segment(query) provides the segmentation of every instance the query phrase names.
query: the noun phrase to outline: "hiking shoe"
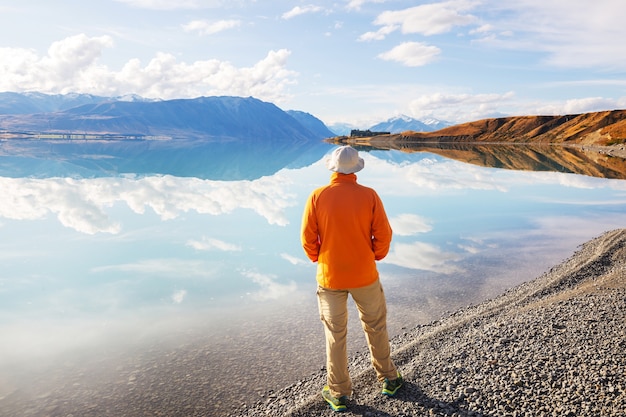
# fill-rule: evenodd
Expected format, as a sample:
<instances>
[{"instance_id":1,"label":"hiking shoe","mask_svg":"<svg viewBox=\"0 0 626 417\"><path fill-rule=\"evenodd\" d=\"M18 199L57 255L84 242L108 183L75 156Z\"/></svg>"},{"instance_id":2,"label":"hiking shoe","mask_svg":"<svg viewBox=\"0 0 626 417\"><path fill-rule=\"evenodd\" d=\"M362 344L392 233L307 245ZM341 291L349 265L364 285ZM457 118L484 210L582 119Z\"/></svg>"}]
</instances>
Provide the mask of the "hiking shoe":
<instances>
[{"instance_id":1,"label":"hiking shoe","mask_svg":"<svg viewBox=\"0 0 626 417\"><path fill-rule=\"evenodd\" d=\"M323 398L329 405L333 411L338 412L347 410L347 396L342 396L338 398L335 397L331 394L329 386L325 386L321 393Z\"/></svg>"},{"instance_id":2,"label":"hiking shoe","mask_svg":"<svg viewBox=\"0 0 626 417\"><path fill-rule=\"evenodd\" d=\"M397 374L397 378L393 380L389 380L388 378L385 378L383 383L382 394L389 396L394 396L398 390L403 384L403 379L399 371Z\"/></svg>"}]
</instances>

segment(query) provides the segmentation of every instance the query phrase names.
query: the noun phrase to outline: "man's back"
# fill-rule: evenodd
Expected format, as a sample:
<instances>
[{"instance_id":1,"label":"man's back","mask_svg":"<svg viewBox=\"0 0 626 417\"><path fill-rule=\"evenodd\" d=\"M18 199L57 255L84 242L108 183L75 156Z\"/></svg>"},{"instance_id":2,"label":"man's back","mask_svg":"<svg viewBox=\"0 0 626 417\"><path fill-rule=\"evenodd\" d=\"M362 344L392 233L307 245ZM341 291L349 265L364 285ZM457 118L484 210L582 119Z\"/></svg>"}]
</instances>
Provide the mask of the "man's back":
<instances>
[{"instance_id":1,"label":"man's back","mask_svg":"<svg viewBox=\"0 0 626 417\"><path fill-rule=\"evenodd\" d=\"M356 182L356 175L333 173L330 184L314 191L308 199L303 220L303 244L308 257L318 262L317 282L325 288L354 288L372 284L378 277L375 261L384 257L388 252L392 234L382 202L375 191Z\"/></svg>"}]
</instances>

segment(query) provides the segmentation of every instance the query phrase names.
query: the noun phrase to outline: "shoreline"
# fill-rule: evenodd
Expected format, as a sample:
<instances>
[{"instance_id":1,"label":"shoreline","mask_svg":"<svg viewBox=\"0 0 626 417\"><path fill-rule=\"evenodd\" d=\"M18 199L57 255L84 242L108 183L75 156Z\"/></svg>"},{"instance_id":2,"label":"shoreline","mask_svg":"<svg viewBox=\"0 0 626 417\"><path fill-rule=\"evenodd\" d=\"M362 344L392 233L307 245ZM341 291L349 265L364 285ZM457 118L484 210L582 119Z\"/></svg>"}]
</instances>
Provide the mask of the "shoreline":
<instances>
[{"instance_id":1,"label":"shoreline","mask_svg":"<svg viewBox=\"0 0 626 417\"><path fill-rule=\"evenodd\" d=\"M392 355L407 383L394 399L382 398L367 353L351 358L350 366L355 390L345 416L542 416L621 416L626 407L626 229L618 229L606 233L586 243L571 257L534 280L520 285L491 300L460 310L430 324L416 327L392 339ZM268 393L265 401L232 412L231 416L323 416L332 414L318 394L325 382L325 372L320 371L280 391Z\"/></svg>"}]
</instances>

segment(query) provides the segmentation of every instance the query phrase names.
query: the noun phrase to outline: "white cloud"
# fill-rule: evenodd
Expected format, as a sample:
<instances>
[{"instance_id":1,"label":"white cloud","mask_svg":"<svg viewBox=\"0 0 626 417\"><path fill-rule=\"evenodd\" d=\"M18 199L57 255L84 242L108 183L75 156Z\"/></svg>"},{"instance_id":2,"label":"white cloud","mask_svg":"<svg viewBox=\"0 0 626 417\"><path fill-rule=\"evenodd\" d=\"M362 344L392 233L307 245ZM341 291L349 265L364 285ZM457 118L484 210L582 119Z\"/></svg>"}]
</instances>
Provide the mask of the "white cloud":
<instances>
[{"instance_id":1,"label":"white cloud","mask_svg":"<svg viewBox=\"0 0 626 417\"><path fill-rule=\"evenodd\" d=\"M213 22L205 20L194 20L182 26L185 32L196 32L202 35L209 35L213 34L230 29L238 27L242 24L240 20L222 20Z\"/></svg>"},{"instance_id":2,"label":"white cloud","mask_svg":"<svg viewBox=\"0 0 626 417\"><path fill-rule=\"evenodd\" d=\"M322 7L313 5L308 5L303 7L297 6L287 12L283 13L281 17L284 19L290 19L300 15L320 12L324 10Z\"/></svg>"},{"instance_id":3,"label":"white cloud","mask_svg":"<svg viewBox=\"0 0 626 417\"><path fill-rule=\"evenodd\" d=\"M394 235L403 236L410 236L415 234L428 232L432 230L432 226L428 220L420 216L413 214L407 213L405 214L401 214L389 219Z\"/></svg>"},{"instance_id":4,"label":"white cloud","mask_svg":"<svg viewBox=\"0 0 626 417\"><path fill-rule=\"evenodd\" d=\"M379 54L378 57L384 60L401 62L404 65L414 67L423 66L435 60L435 58L442 52L439 48L420 42L406 42L397 46L386 52Z\"/></svg>"},{"instance_id":5,"label":"white cloud","mask_svg":"<svg viewBox=\"0 0 626 417\"><path fill-rule=\"evenodd\" d=\"M462 259L460 255L450 252L445 252L436 246L427 243L419 242L415 242L411 244L398 243L393 245L389 254L380 262L397 265L406 268L423 270L447 274L456 273L463 271L458 267L449 263Z\"/></svg>"},{"instance_id":6,"label":"white cloud","mask_svg":"<svg viewBox=\"0 0 626 417\"><path fill-rule=\"evenodd\" d=\"M267 275L252 271L246 271L241 274L251 279L256 284L262 288L251 295L253 298L260 301L265 301L278 299L289 295L293 293L297 290L297 286L295 282L291 281L287 284L282 284L276 281L276 277L272 275Z\"/></svg>"},{"instance_id":7,"label":"white cloud","mask_svg":"<svg viewBox=\"0 0 626 417\"><path fill-rule=\"evenodd\" d=\"M197 250L208 251L216 249L222 251L240 251L243 249L238 245L233 244L217 239L205 237L202 237L201 240L191 240L187 242L187 246L189 246Z\"/></svg>"},{"instance_id":8,"label":"white cloud","mask_svg":"<svg viewBox=\"0 0 626 417\"><path fill-rule=\"evenodd\" d=\"M619 98L587 97L565 100L544 101L540 102L529 100L521 100L515 101L516 94L511 91L501 94L472 94L436 93L428 95L422 95L410 101L408 113L413 117L419 119L433 117L458 123L472 121L494 117L501 117L512 114L521 115L554 115L575 114L616 109L626 107L626 97ZM515 111L512 110L515 105Z\"/></svg>"},{"instance_id":9,"label":"white cloud","mask_svg":"<svg viewBox=\"0 0 626 417\"><path fill-rule=\"evenodd\" d=\"M626 27L623 23L623 17L626 13L626 3L615 0L598 0L593 3L593 8L586 0L554 0L550 1L538 0L523 0L512 2L504 2L492 0L484 4L484 8L491 10L493 18L487 23L493 29L492 33L485 32L485 42L494 46L522 50L547 52L546 63L557 67L574 68L600 68L604 70L619 71L626 69L626 45L623 41L626 36Z\"/></svg>"},{"instance_id":10,"label":"white cloud","mask_svg":"<svg viewBox=\"0 0 626 417\"><path fill-rule=\"evenodd\" d=\"M413 100L409 104L410 111L412 116L418 118L430 117L437 113L439 118L455 121L467 121L476 120L488 117L494 117L500 108L511 102L514 96L514 92L509 92L502 94L453 94L437 93L429 95L424 95Z\"/></svg>"},{"instance_id":11,"label":"white cloud","mask_svg":"<svg viewBox=\"0 0 626 417\"><path fill-rule=\"evenodd\" d=\"M368 32L362 35L357 39L360 41L364 41L383 40L389 34L396 30L397 30L397 26L392 25L388 25L374 32Z\"/></svg>"},{"instance_id":12,"label":"white cloud","mask_svg":"<svg viewBox=\"0 0 626 417\"><path fill-rule=\"evenodd\" d=\"M382 13L375 19L374 24L384 27L379 32L386 35L398 29L404 34L413 34L432 35L444 33L451 31L454 27L468 25L476 22L477 18L465 12L474 8L479 3L475 1L455 0L444 2L427 4L396 11L386 11Z\"/></svg>"},{"instance_id":13,"label":"white cloud","mask_svg":"<svg viewBox=\"0 0 626 417\"><path fill-rule=\"evenodd\" d=\"M626 97L619 99L609 99L601 97L589 97L585 98L573 99L557 103L547 103L537 106L537 114L555 114L559 115L568 114L578 114L582 113L609 110L626 107Z\"/></svg>"},{"instance_id":14,"label":"white cloud","mask_svg":"<svg viewBox=\"0 0 626 417\"><path fill-rule=\"evenodd\" d=\"M277 103L287 99L286 87L296 82L297 73L285 68L291 51L284 49L269 52L266 57L250 67L238 68L228 62L212 59L190 63L180 62L171 54L160 52L144 66L139 59L130 59L118 72L98 63L103 49L113 47L113 40L107 36L90 38L82 34L67 38L52 44L46 56L40 57L32 50L17 48L0 48L0 91L38 91L48 93L66 93L75 92L109 96L116 96L134 93L145 97L166 99L218 95L253 96L260 99Z\"/></svg>"}]
</instances>

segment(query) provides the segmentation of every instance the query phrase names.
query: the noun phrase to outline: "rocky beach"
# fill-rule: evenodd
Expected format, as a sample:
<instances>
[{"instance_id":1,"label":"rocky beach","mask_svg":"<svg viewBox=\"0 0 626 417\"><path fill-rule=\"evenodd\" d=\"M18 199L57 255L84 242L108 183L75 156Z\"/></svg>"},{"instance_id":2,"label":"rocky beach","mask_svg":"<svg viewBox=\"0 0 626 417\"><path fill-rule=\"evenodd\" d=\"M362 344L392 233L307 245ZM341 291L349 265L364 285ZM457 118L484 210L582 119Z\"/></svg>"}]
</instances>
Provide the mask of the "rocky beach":
<instances>
[{"instance_id":1,"label":"rocky beach","mask_svg":"<svg viewBox=\"0 0 626 417\"><path fill-rule=\"evenodd\" d=\"M393 357L405 379L405 385L393 399L382 396L367 354L362 354L351 359L354 390L346 416L511 416L576 416L611 417L624 416L626 408L626 229L618 229L604 234L586 243L570 258L534 280L515 287L497 298L461 310L426 325L409 330L392 340ZM318 394L325 382L325 375L322 371L276 392L267 392L265 400L232 411L231 416L324 416L333 414Z\"/></svg>"}]
</instances>

